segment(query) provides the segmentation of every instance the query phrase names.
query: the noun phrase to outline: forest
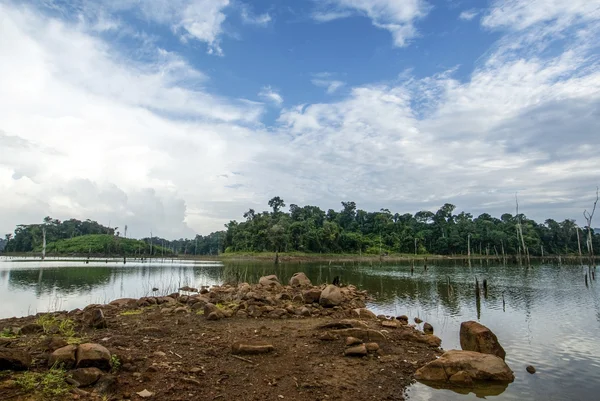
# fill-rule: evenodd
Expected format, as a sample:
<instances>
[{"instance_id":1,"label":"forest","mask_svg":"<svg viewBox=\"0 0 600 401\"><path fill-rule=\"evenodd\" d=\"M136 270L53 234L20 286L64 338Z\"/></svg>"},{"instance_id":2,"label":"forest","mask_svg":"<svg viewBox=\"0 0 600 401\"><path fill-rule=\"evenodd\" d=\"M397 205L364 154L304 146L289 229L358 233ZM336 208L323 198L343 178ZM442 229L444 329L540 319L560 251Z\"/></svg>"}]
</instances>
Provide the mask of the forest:
<instances>
[{"instance_id":1,"label":"forest","mask_svg":"<svg viewBox=\"0 0 600 401\"><path fill-rule=\"evenodd\" d=\"M600 248L600 235L592 228L578 226L573 219L559 222L551 219L538 223L522 214L505 213L498 218L485 213L476 217L466 212L455 213L455 206L447 203L435 212L426 210L411 214L393 213L387 209L371 212L357 208L355 201L341 202L341 209L325 211L316 206L291 204L286 213L284 200L275 196L267 203L272 210L260 212L250 209L243 215L244 221L231 221L225 225L226 230L212 233L206 236L197 235L193 238L169 240L156 236L141 239L149 246L133 249L139 254L171 253L181 255L213 255L238 252L266 252L344 253L384 255L388 254L487 255L517 255L522 253L534 256L579 254L580 249L584 256ZM70 219L63 221L46 217L42 224L18 225L13 235L7 234L3 242L5 253L36 252L41 249L44 228L49 249L53 246L55 250L68 249L73 252L86 252L90 245L82 241L63 241L75 237L102 234L116 237L127 236L127 226L123 227L123 235L118 227L106 227L94 221ZM94 249L109 254L114 251L107 245L96 245ZM90 237L94 244L107 244L98 237Z\"/></svg>"}]
</instances>

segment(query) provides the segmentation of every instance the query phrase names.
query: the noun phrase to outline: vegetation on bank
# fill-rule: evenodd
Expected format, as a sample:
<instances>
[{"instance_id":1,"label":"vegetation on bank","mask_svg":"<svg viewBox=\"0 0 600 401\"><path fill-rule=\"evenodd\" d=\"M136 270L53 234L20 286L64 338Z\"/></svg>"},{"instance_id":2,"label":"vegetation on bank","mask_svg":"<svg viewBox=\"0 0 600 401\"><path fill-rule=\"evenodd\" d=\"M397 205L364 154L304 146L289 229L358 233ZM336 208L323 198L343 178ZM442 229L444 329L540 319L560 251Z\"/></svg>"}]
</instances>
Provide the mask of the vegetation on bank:
<instances>
[{"instance_id":1,"label":"vegetation on bank","mask_svg":"<svg viewBox=\"0 0 600 401\"><path fill-rule=\"evenodd\" d=\"M14 235L6 234L4 253L41 252L45 232L48 253L67 254L137 255L155 256L170 255L241 255L252 252L251 257L257 258L257 252L296 253L313 258L323 255L392 255L397 256L458 255L487 256L520 255L534 256L592 254L594 249L600 249L600 234L588 226L581 227L569 219L559 222L549 218L540 224L521 213L513 214L506 213L498 218L485 213L476 217L466 212L455 213L455 206L448 203L435 212L425 210L412 214L393 213L386 208L372 213L359 209L355 202L342 202L341 210L323 210L316 206L289 205L289 212L284 212L285 202L279 197L274 197L268 203L272 210L260 212L250 209L243 215L245 221L240 222L233 220L225 225L226 230L188 239L168 240L154 236L138 240L126 239L127 226L123 227L123 237L117 227L105 227L91 220L81 221L74 219L62 221L46 217L42 224L18 225Z\"/></svg>"}]
</instances>

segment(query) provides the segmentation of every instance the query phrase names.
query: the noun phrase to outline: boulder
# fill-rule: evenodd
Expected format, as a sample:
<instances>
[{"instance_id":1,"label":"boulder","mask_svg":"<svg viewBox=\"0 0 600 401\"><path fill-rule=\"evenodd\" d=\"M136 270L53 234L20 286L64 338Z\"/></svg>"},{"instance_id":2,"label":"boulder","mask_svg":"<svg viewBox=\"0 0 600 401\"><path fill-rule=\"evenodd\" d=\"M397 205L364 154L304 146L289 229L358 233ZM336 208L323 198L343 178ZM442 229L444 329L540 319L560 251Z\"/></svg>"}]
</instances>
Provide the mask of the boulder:
<instances>
[{"instance_id":1,"label":"boulder","mask_svg":"<svg viewBox=\"0 0 600 401\"><path fill-rule=\"evenodd\" d=\"M418 318L420 317L415 317L414 319L415 323L419 324L423 322L422 319Z\"/></svg>"},{"instance_id":2,"label":"boulder","mask_svg":"<svg viewBox=\"0 0 600 401\"><path fill-rule=\"evenodd\" d=\"M259 279L259 284L262 286L271 288L274 287L281 287L281 284L279 280L276 275L270 275L268 276L264 276Z\"/></svg>"},{"instance_id":3,"label":"boulder","mask_svg":"<svg viewBox=\"0 0 600 401\"><path fill-rule=\"evenodd\" d=\"M289 285L293 287L305 287L312 286L312 284L310 280L306 275L306 274L302 272L298 272L293 275L289 281Z\"/></svg>"},{"instance_id":4,"label":"boulder","mask_svg":"<svg viewBox=\"0 0 600 401\"><path fill-rule=\"evenodd\" d=\"M30 334L39 333L43 332L43 327L40 325L35 323L31 323L24 326L19 330L19 334L24 335Z\"/></svg>"},{"instance_id":5,"label":"boulder","mask_svg":"<svg viewBox=\"0 0 600 401\"><path fill-rule=\"evenodd\" d=\"M358 344L362 344L363 342L362 340L355 337L347 337L346 340L346 346L353 346Z\"/></svg>"},{"instance_id":6,"label":"boulder","mask_svg":"<svg viewBox=\"0 0 600 401\"><path fill-rule=\"evenodd\" d=\"M462 349L468 351L473 351L482 353L495 355L503 359L505 358L506 352L500 344L495 334L487 327L475 321L462 322L460 329L460 344Z\"/></svg>"},{"instance_id":7,"label":"boulder","mask_svg":"<svg viewBox=\"0 0 600 401\"><path fill-rule=\"evenodd\" d=\"M433 326L430 324L426 322L423 326L423 330L425 334L433 334L434 332Z\"/></svg>"},{"instance_id":8,"label":"boulder","mask_svg":"<svg viewBox=\"0 0 600 401\"><path fill-rule=\"evenodd\" d=\"M24 351L18 349L6 348L0 348L0 371L5 370L15 370L13 371L27 370L31 365L31 356Z\"/></svg>"},{"instance_id":9,"label":"boulder","mask_svg":"<svg viewBox=\"0 0 600 401\"><path fill-rule=\"evenodd\" d=\"M368 352L365 344L362 344L350 347L349 347L345 349L344 354L346 356L355 356L359 357L367 355Z\"/></svg>"},{"instance_id":10,"label":"boulder","mask_svg":"<svg viewBox=\"0 0 600 401\"><path fill-rule=\"evenodd\" d=\"M91 385L97 382L99 378L104 374L100 369L93 367L89 368L83 368L77 369L72 372L72 378L79 383L81 387L86 387Z\"/></svg>"},{"instance_id":11,"label":"boulder","mask_svg":"<svg viewBox=\"0 0 600 401\"><path fill-rule=\"evenodd\" d=\"M395 319L405 325L409 324L408 323L408 316L404 315L400 315Z\"/></svg>"},{"instance_id":12,"label":"boulder","mask_svg":"<svg viewBox=\"0 0 600 401\"><path fill-rule=\"evenodd\" d=\"M308 304L317 303L319 302L321 295L322 291L321 290L317 288L313 288L303 292L302 296L304 303Z\"/></svg>"},{"instance_id":13,"label":"boulder","mask_svg":"<svg viewBox=\"0 0 600 401\"><path fill-rule=\"evenodd\" d=\"M319 300L320 304L325 307L333 307L341 304L343 300L343 296L340 288L334 285L328 285L321 293Z\"/></svg>"},{"instance_id":14,"label":"boulder","mask_svg":"<svg viewBox=\"0 0 600 401\"><path fill-rule=\"evenodd\" d=\"M209 316L213 315L213 318L208 319L211 320L218 320L224 317L224 316L221 310L215 305L211 303L208 303L204 305L204 309L203 309L205 317L209 318Z\"/></svg>"},{"instance_id":15,"label":"boulder","mask_svg":"<svg viewBox=\"0 0 600 401\"><path fill-rule=\"evenodd\" d=\"M117 299L110 302L109 305L120 307L129 306L136 306L137 302L137 299L129 298L120 298L122 299Z\"/></svg>"},{"instance_id":16,"label":"boulder","mask_svg":"<svg viewBox=\"0 0 600 401\"><path fill-rule=\"evenodd\" d=\"M536 372L536 368L534 366L530 365L529 364L526 368L526 371L531 374L535 374Z\"/></svg>"},{"instance_id":17,"label":"boulder","mask_svg":"<svg viewBox=\"0 0 600 401\"><path fill-rule=\"evenodd\" d=\"M354 317L357 317L361 319L375 319L377 318L375 314L371 311L365 308L359 308L351 310Z\"/></svg>"},{"instance_id":18,"label":"boulder","mask_svg":"<svg viewBox=\"0 0 600 401\"><path fill-rule=\"evenodd\" d=\"M439 358L429 363L418 370L414 375L417 380L425 381L463 385L469 385L474 382L490 381L501 382L512 382L514 379L514 374L502 359L494 355L480 353L471 351L452 350L446 352Z\"/></svg>"},{"instance_id":19,"label":"boulder","mask_svg":"<svg viewBox=\"0 0 600 401\"><path fill-rule=\"evenodd\" d=\"M377 352L380 348L378 344L374 342L369 343L365 344L368 352Z\"/></svg>"},{"instance_id":20,"label":"boulder","mask_svg":"<svg viewBox=\"0 0 600 401\"><path fill-rule=\"evenodd\" d=\"M105 328L107 327L107 323L102 309L98 307L94 307L87 310L84 314L83 319L85 323L88 327L99 329Z\"/></svg>"},{"instance_id":21,"label":"boulder","mask_svg":"<svg viewBox=\"0 0 600 401\"><path fill-rule=\"evenodd\" d=\"M55 350L49 357L48 362L48 366L51 367L55 366L58 367L62 367L66 369L70 369L74 367L76 363L76 357L77 345L67 345L62 347Z\"/></svg>"},{"instance_id":22,"label":"boulder","mask_svg":"<svg viewBox=\"0 0 600 401\"><path fill-rule=\"evenodd\" d=\"M45 351L49 351L52 352L60 348L64 347L68 345L67 341L64 338L56 336L51 337L47 338L42 342Z\"/></svg>"},{"instance_id":23,"label":"boulder","mask_svg":"<svg viewBox=\"0 0 600 401\"><path fill-rule=\"evenodd\" d=\"M86 343L79 346L77 350L77 368L95 367L107 371L111 369L111 354L106 348L101 345L92 343Z\"/></svg>"}]
</instances>

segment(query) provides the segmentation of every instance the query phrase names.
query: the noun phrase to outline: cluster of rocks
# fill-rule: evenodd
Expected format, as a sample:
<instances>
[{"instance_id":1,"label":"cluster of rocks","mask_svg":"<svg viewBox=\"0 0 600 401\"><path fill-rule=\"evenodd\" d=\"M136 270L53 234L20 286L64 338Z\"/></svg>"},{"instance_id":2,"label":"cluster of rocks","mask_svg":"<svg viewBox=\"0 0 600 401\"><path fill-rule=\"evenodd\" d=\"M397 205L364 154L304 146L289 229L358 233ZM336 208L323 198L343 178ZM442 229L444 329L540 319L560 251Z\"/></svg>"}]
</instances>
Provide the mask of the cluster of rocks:
<instances>
[{"instance_id":1,"label":"cluster of rocks","mask_svg":"<svg viewBox=\"0 0 600 401\"><path fill-rule=\"evenodd\" d=\"M190 287L182 287L179 292L167 296L145 297L139 299L127 298L115 300L106 305L91 305L82 311L76 311L75 314L82 314L86 325L96 328L104 328L106 323L101 308L123 309L159 305L162 313L183 313L196 312L202 314L209 320L218 320L231 317L266 318L281 318L330 316L336 318L356 317L365 318L375 318L374 314L364 308L368 292L359 290L353 285L341 287L330 285L313 286L309 278L303 273L295 273L287 285L283 285L275 275L261 277L258 284L242 283L238 285L226 285L198 289Z\"/></svg>"},{"instance_id":2,"label":"cluster of rocks","mask_svg":"<svg viewBox=\"0 0 600 401\"><path fill-rule=\"evenodd\" d=\"M452 350L445 352L442 356L419 369L415 374L415 379L427 382L434 382L440 385L472 386L482 382L492 382L509 383L514 381L514 374L504 361L506 354L494 333L488 328L475 321L470 321L461 323L460 334L460 342L462 350Z\"/></svg>"}]
</instances>

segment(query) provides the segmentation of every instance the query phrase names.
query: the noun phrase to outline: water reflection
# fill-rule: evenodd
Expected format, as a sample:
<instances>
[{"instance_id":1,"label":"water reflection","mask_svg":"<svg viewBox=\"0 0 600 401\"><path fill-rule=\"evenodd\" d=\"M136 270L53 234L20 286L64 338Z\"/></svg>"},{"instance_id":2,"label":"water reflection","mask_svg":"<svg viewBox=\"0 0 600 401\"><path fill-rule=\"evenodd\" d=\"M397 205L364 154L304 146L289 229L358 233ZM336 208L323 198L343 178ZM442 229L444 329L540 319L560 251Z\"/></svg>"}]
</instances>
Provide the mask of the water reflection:
<instances>
[{"instance_id":1,"label":"water reflection","mask_svg":"<svg viewBox=\"0 0 600 401\"><path fill-rule=\"evenodd\" d=\"M489 387L473 391L433 389L419 383L413 386L409 393L411 400L460 400L492 397L497 400L593 400L600 390L600 347L596 341L600 326L600 292L596 281L584 282L585 267L543 265L528 269L523 267L498 265L487 262L468 264L459 261L443 265L428 263L428 267L397 264L376 266L356 264L294 264L230 263L191 261L129 261L124 266L121 260L93 260L88 263L71 260L29 261L21 262L0 258L0 317L24 315L38 311L75 308L123 297L140 297L152 293L152 288L157 287L160 294L167 294L184 285L195 287L233 281L257 282L262 275L275 274L285 283L295 272L304 271L315 284L330 282L339 275L343 283L352 284L369 291L374 298L368 306L378 314L417 316L432 324L445 349L459 348L459 327L463 320L478 320L496 333L507 353L507 362L515 372L515 382L507 387ZM486 279L488 288L477 301L475 289L476 278L481 285ZM539 373L531 375L525 372L525 366L533 364Z\"/></svg>"}]
</instances>

